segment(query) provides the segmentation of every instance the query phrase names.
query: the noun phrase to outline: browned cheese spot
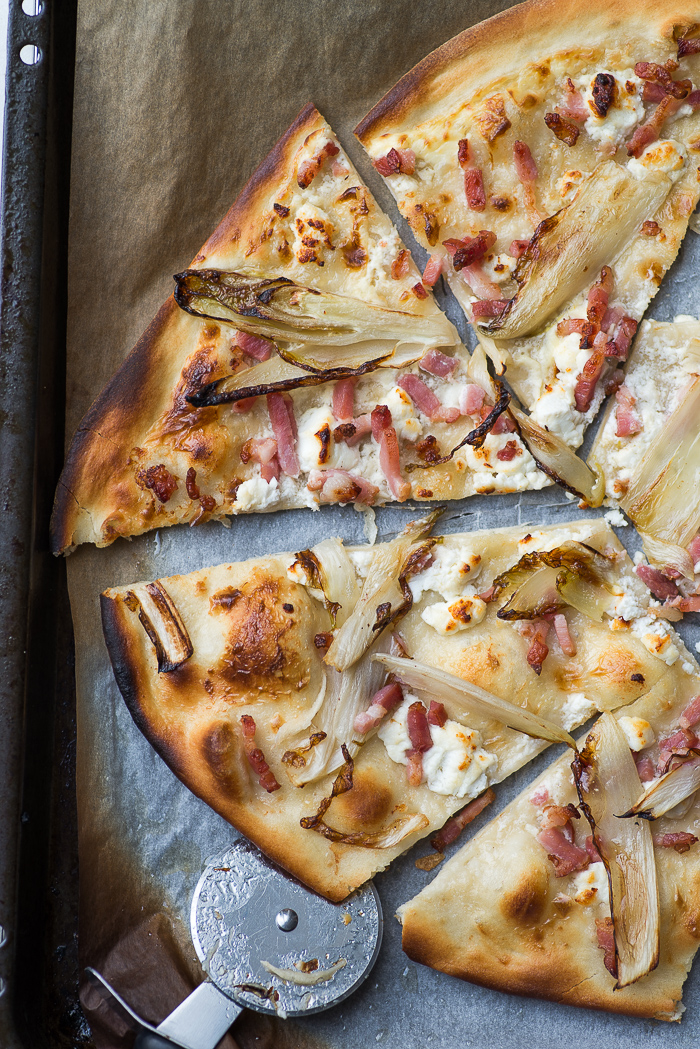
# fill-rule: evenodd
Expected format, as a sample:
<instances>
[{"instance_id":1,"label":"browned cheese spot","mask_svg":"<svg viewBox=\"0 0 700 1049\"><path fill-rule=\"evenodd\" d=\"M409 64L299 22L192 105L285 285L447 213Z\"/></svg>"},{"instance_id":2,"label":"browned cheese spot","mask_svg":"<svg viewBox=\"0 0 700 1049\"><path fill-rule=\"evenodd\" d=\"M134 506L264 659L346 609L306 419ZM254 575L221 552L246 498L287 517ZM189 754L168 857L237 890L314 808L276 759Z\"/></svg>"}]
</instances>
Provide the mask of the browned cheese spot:
<instances>
[{"instance_id":1,"label":"browned cheese spot","mask_svg":"<svg viewBox=\"0 0 700 1049\"><path fill-rule=\"evenodd\" d=\"M505 104L502 95L494 95L484 101L482 108L473 116L481 135L487 142L491 142L510 127L511 123L506 115Z\"/></svg>"},{"instance_id":2,"label":"browned cheese spot","mask_svg":"<svg viewBox=\"0 0 700 1049\"><path fill-rule=\"evenodd\" d=\"M371 830L378 829L387 822L393 807L393 795L391 789L377 778L376 773L366 769L353 772L353 789L335 798L333 805L333 825L347 832L358 830Z\"/></svg>"},{"instance_id":3,"label":"browned cheese spot","mask_svg":"<svg viewBox=\"0 0 700 1049\"><path fill-rule=\"evenodd\" d=\"M530 870L526 877L522 877L515 887L511 888L504 893L499 902L499 909L507 920L519 924L535 924L541 920L547 903L548 896L549 880L546 869L539 866L536 870Z\"/></svg>"}]
</instances>

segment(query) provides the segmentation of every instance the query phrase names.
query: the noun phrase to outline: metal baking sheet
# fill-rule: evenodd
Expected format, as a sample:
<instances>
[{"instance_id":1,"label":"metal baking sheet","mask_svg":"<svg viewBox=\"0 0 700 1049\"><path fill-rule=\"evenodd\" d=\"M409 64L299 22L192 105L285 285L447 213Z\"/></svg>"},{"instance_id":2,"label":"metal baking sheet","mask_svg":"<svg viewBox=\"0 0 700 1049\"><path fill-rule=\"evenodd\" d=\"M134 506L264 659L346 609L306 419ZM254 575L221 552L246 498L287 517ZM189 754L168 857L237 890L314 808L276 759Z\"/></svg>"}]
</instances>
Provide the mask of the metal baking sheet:
<instances>
[{"instance_id":1,"label":"metal baking sheet","mask_svg":"<svg viewBox=\"0 0 700 1049\"><path fill-rule=\"evenodd\" d=\"M118 0L83 0L79 8L72 179L67 402L69 434L170 290L172 274L187 264L254 169L305 103L312 99L333 126L354 162L421 262L425 259L351 133L356 122L399 76L448 37L509 4L426 0L307 0L236 2L155 0L131 10L128 20ZM316 513L307 510L234 519L229 530L218 524L162 530L103 550L82 547L67 560L75 632L78 721L78 801L81 841L81 953L83 962L97 966L150 1022L159 1021L202 977L186 928L190 897L208 857L229 845L235 832L176 780L135 728L116 688L100 630L98 596L105 587L312 544L331 534L362 542L364 518L350 508L327 507ZM700 971L691 975L686 988L687 1018L679 1025L625 1019L486 991L416 965L402 954L395 910L434 876L415 869L414 860L429 849L421 843L376 879L386 916L385 940L375 972L360 991L336 1010L299 1022L247 1015L233 1029L239 1046L330 1046L341 1049L371 1046L471 1046L490 1049L577 1044L579 1048L694 1045L700 1004ZM451 503L440 528L449 531L573 520L582 514L560 489ZM700 266L700 242L692 232L649 315L662 319L697 311L693 285ZM91 990L86 990L82 998L98 1047L126 1047L129 1037ZM497 791L497 801L473 829L489 819L557 755L554 747ZM380 538L400 529L416 508L407 505L377 510ZM446 310L464 334L464 319L449 298ZM638 546L632 528L618 530L631 552ZM700 631L686 622L680 630L692 647Z\"/></svg>"}]
</instances>

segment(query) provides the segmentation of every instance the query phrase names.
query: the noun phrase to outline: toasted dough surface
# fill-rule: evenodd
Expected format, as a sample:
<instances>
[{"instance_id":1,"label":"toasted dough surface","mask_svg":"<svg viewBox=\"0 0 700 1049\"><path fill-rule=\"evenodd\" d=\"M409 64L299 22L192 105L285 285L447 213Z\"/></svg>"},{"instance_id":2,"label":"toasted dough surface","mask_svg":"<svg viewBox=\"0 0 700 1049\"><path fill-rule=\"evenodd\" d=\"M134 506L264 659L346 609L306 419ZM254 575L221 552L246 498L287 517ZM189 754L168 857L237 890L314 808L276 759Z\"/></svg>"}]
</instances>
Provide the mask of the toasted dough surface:
<instances>
[{"instance_id":1,"label":"toasted dough surface","mask_svg":"<svg viewBox=\"0 0 700 1049\"><path fill-rule=\"evenodd\" d=\"M106 591L101 600L104 631L117 682L136 724L177 776L195 793L290 872L327 897L339 901L485 788L483 778L461 797L406 783L406 765L394 758L378 735L370 736L356 755L352 789L332 802L326 822L344 833L377 833L409 815L423 815L422 826L390 847L380 848L330 841L298 822L316 812L322 798L330 796L335 770L302 788L293 786L282 756L296 740L320 728L312 710L324 687L325 665L314 638L331 627L324 605L286 573L295 555L278 555L238 564L228 564L161 581L189 633L194 655L175 670L158 674L155 649L134 608L129 585ZM631 626L621 621L597 623L569 608L566 615L578 649L575 657L566 657L553 640L539 677L525 661L529 645L513 624L497 619L498 601L488 605L484 618L458 633L442 635L422 615L440 601L434 587L420 594L399 627L410 656L461 676L556 723L574 727L596 710L617 708L641 696L671 672L663 657ZM525 552L554 548L569 539L579 540L613 557L620 588L646 607L649 596L609 527L600 520L525 531L521 528L445 536L441 545L440 565L465 565L465 576L484 589ZM487 782L500 782L544 748L544 744L472 713L458 721L480 734L481 744L493 759ZM260 787L243 753L240 717L249 713L256 722L256 740L282 789L268 794ZM380 548L353 549L358 565ZM675 659L691 660L679 641Z\"/></svg>"},{"instance_id":2,"label":"toasted dough surface","mask_svg":"<svg viewBox=\"0 0 700 1049\"><path fill-rule=\"evenodd\" d=\"M536 841L538 808L531 799L546 788L550 802L560 805L578 803L568 754L564 755L449 860L431 884L398 911L403 925L403 948L412 959L482 986L588 1008L601 1009L634 1016L676 1021L681 1015L682 988L700 939L700 845L681 855L672 848L655 847L661 917L660 962L655 970L632 985L615 991L615 980L603 966L603 952L597 945L595 920L610 916L607 900L601 898L602 879L594 893L582 886L579 874L558 878L544 848ZM615 712L617 717L641 717L653 726L657 740L676 729L680 713L700 687L699 677L674 667L647 693L630 706ZM653 835L684 831L700 836L700 801L695 801L689 811L679 818L662 817L651 825ZM591 830L583 818L576 822L576 839L580 844Z\"/></svg>"}]
</instances>

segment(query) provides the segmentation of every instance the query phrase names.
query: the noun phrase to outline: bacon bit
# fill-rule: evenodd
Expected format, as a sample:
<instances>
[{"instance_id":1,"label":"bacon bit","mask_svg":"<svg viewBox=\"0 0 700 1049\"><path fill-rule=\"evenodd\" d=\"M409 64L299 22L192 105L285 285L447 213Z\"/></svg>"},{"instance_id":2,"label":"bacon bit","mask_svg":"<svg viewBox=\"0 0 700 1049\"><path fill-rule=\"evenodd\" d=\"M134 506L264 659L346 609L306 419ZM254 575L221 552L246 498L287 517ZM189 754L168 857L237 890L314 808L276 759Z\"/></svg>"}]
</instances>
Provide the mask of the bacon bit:
<instances>
[{"instance_id":1,"label":"bacon bit","mask_svg":"<svg viewBox=\"0 0 700 1049\"><path fill-rule=\"evenodd\" d=\"M610 107L613 104L617 90L617 84L615 78L610 74L600 73L595 76L592 91L592 105L597 115L601 118L605 118Z\"/></svg>"},{"instance_id":2,"label":"bacon bit","mask_svg":"<svg viewBox=\"0 0 700 1049\"><path fill-rule=\"evenodd\" d=\"M700 694L692 699L684 709L679 719L679 724L682 729L688 729L692 728L700 722Z\"/></svg>"},{"instance_id":3,"label":"bacon bit","mask_svg":"<svg viewBox=\"0 0 700 1049\"><path fill-rule=\"evenodd\" d=\"M599 328L608 308L608 302L613 286L613 277L611 268L605 265L598 280L591 287L588 294L587 307L587 319Z\"/></svg>"},{"instance_id":4,"label":"bacon bit","mask_svg":"<svg viewBox=\"0 0 700 1049\"><path fill-rule=\"evenodd\" d=\"M541 673L543 664L549 652L546 640L550 627L550 623L541 617L529 621L523 620L516 622L516 629L530 644L526 658L528 663L539 677Z\"/></svg>"},{"instance_id":5,"label":"bacon bit","mask_svg":"<svg viewBox=\"0 0 700 1049\"><path fill-rule=\"evenodd\" d=\"M140 471L137 475L137 482L143 487L152 490L161 503L167 503L178 487L177 480L162 463L150 467L144 471Z\"/></svg>"},{"instance_id":6,"label":"bacon bit","mask_svg":"<svg viewBox=\"0 0 700 1049\"><path fill-rule=\"evenodd\" d=\"M685 99L692 89L692 84L691 80L674 81L665 67L656 63L646 62L640 62L635 65L635 74L641 79L654 82L660 84L666 94L676 99Z\"/></svg>"},{"instance_id":7,"label":"bacon bit","mask_svg":"<svg viewBox=\"0 0 700 1049\"><path fill-rule=\"evenodd\" d=\"M563 103L557 106L563 117L579 122L585 122L589 115L589 112L583 100L581 93L576 88L571 78L567 77L565 83L565 87L567 94Z\"/></svg>"},{"instance_id":8,"label":"bacon bit","mask_svg":"<svg viewBox=\"0 0 700 1049\"><path fill-rule=\"evenodd\" d=\"M483 299L475 301L471 305L472 315L474 319L479 319L485 317L492 317L497 316L509 305L508 300L496 299Z\"/></svg>"},{"instance_id":9,"label":"bacon bit","mask_svg":"<svg viewBox=\"0 0 700 1049\"><path fill-rule=\"evenodd\" d=\"M698 837L689 832L672 832L661 835L653 835L652 838L654 846L666 848L670 847L674 849L677 853L682 854L686 852L698 841Z\"/></svg>"},{"instance_id":10,"label":"bacon bit","mask_svg":"<svg viewBox=\"0 0 700 1049\"><path fill-rule=\"evenodd\" d=\"M496 242L497 238L494 232L482 229L475 237L467 237L460 241L449 239L443 242L443 246L447 247L452 259L454 269L458 271L470 266L476 262L481 262L487 253Z\"/></svg>"},{"instance_id":11,"label":"bacon bit","mask_svg":"<svg viewBox=\"0 0 700 1049\"><path fill-rule=\"evenodd\" d=\"M495 800L495 792L489 787L483 794L469 803L461 810L449 819L442 828L430 841L432 848L439 852L443 852L447 845L451 844L459 835L464 828L470 823L490 804Z\"/></svg>"},{"instance_id":12,"label":"bacon bit","mask_svg":"<svg viewBox=\"0 0 700 1049\"><path fill-rule=\"evenodd\" d=\"M410 261L411 257L410 252L406 249L402 249L397 258L391 263L391 275L393 279L398 280L407 275L410 269Z\"/></svg>"},{"instance_id":13,"label":"bacon bit","mask_svg":"<svg viewBox=\"0 0 700 1049\"><path fill-rule=\"evenodd\" d=\"M406 750L407 762L407 780L410 786L420 786L423 776L423 771L422 754L420 751Z\"/></svg>"},{"instance_id":14,"label":"bacon bit","mask_svg":"<svg viewBox=\"0 0 700 1049\"><path fill-rule=\"evenodd\" d=\"M465 194L468 207L472 210L480 212L484 210L486 202L482 170L478 166L473 164L472 154L467 139L461 139L458 145L458 161L464 172L464 180Z\"/></svg>"},{"instance_id":15,"label":"bacon bit","mask_svg":"<svg viewBox=\"0 0 700 1049\"><path fill-rule=\"evenodd\" d=\"M700 611L700 596L695 596L675 600L671 602L672 607L676 608L683 613Z\"/></svg>"},{"instance_id":16,"label":"bacon bit","mask_svg":"<svg viewBox=\"0 0 700 1049\"><path fill-rule=\"evenodd\" d=\"M576 655L577 649L575 642L570 633L566 617L562 612L553 616L553 623L558 642L563 652L566 656L572 657Z\"/></svg>"},{"instance_id":17,"label":"bacon bit","mask_svg":"<svg viewBox=\"0 0 700 1049\"><path fill-rule=\"evenodd\" d=\"M371 414L366 413L358 417L354 418L351 425L354 427L354 435L345 438L347 445L352 447L358 444L362 438L372 431Z\"/></svg>"},{"instance_id":18,"label":"bacon bit","mask_svg":"<svg viewBox=\"0 0 700 1049\"><path fill-rule=\"evenodd\" d=\"M422 300L426 299L428 297L428 293L421 282L417 282L412 288L411 290L417 299Z\"/></svg>"},{"instance_id":19,"label":"bacon bit","mask_svg":"<svg viewBox=\"0 0 700 1049\"><path fill-rule=\"evenodd\" d=\"M189 498L193 500L198 500L200 497L200 490L196 483L196 471L194 468L190 467L187 472L186 479L186 488Z\"/></svg>"},{"instance_id":20,"label":"bacon bit","mask_svg":"<svg viewBox=\"0 0 700 1049\"><path fill-rule=\"evenodd\" d=\"M600 949L604 950L604 965L608 972L615 978L617 978L617 961L615 949L614 928L612 918L606 917L607 918L595 920L598 945Z\"/></svg>"},{"instance_id":21,"label":"bacon bit","mask_svg":"<svg viewBox=\"0 0 700 1049\"><path fill-rule=\"evenodd\" d=\"M420 460L427 463L435 463L439 461L441 457L441 450L436 438L429 434L416 445L416 452Z\"/></svg>"},{"instance_id":22,"label":"bacon bit","mask_svg":"<svg viewBox=\"0 0 700 1049\"><path fill-rule=\"evenodd\" d=\"M592 835L588 835L585 840L585 848L590 858L591 862L601 862L602 858L596 845Z\"/></svg>"},{"instance_id":23,"label":"bacon bit","mask_svg":"<svg viewBox=\"0 0 700 1049\"><path fill-rule=\"evenodd\" d=\"M434 726L443 727L447 720L447 713L443 704L437 701L431 700L427 718L429 724Z\"/></svg>"},{"instance_id":24,"label":"bacon bit","mask_svg":"<svg viewBox=\"0 0 700 1049\"><path fill-rule=\"evenodd\" d=\"M396 429L391 425L392 419L390 409L385 405L379 405L371 412L371 423L373 436L380 446L379 455L380 465L389 486L390 491L398 501L403 502L411 495L411 484L402 478L400 468L400 453Z\"/></svg>"},{"instance_id":25,"label":"bacon bit","mask_svg":"<svg viewBox=\"0 0 700 1049\"><path fill-rule=\"evenodd\" d=\"M663 87L659 84L648 81L644 85L642 92L642 98L643 102L651 102L658 103L667 94Z\"/></svg>"},{"instance_id":26,"label":"bacon bit","mask_svg":"<svg viewBox=\"0 0 700 1049\"><path fill-rule=\"evenodd\" d=\"M606 357L613 358L622 361L626 361L630 345L638 326L638 322L631 317L623 314L622 318L618 323L617 330L615 334L614 339L608 342L606 349ZM607 311L613 315L615 311Z\"/></svg>"},{"instance_id":27,"label":"bacon bit","mask_svg":"<svg viewBox=\"0 0 700 1049\"><path fill-rule=\"evenodd\" d=\"M484 603L488 603L493 599L495 587L492 585L483 592L477 595Z\"/></svg>"},{"instance_id":28,"label":"bacon bit","mask_svg":"<svg viewBox=\"0 0 700 1049\"><path fill-rule=\"evenodd\" d=\"M403 693L400 685L396 682L392 682L376 692L372 698L369 707L364 711L357 714L354 723L354 731L360 734L365 734L372 728L379 724L387 714L392 712L403 700Z\"/></svg>"},{"instance_id":29,"label":"bacon bit","mask_svg":"<svg viewBox=\"0 0 700 1049\"><path fill-rule=\"evenodd\" d=\"M681 38L678 42L678 47L677 56L679 59L683 57L695 54L700 52L700 38L694 38L690 39L686 38Z\"/></svg>"},{"instance_id":30,"label":"bacon bit","mask_svg":"<svg viewBox=\"0 0 700 1049\"><path fill-rule=\"evenodd\" d=\"M397 385L405 391L421 412L429 417L432 422L442 422L453 423L461 414L458 408L443 407L435 393L416 375L409 373L400 377L397 381Z\"/></svg>"},{"instance_id":31,"label":"bacon bit","mask_svg":"<svg viewBox=\"0 0 700 1049\"><path fill-rule=\"evenodd\" d=\"M415 172L415 154L413 150L398 150L392 147L386 155L372 161L374 167L382 176L387 177L393 174L399 173L411 175Z\"/></svg>"},{"instance_id":32,"label":"bacon bit","mask_svg":"<svg viewBox=\"0 0 700 1049\"><path fill-rule=\"evenodd\" d=\"M314 646L318 649L327 650L330 646L333 640L333 634L330 632L322 632L316 634L314 637Z\"/></svg>"},{"instance_id":33,"label":"bacon bit","mask_svg":"<svg viewBox=\"0 0 700 1049\"><path fill-rule=\"evenodd\" d=\"M591 405L594 397L596 385L604 367L608 340L607 334L601 331L596 336L594 342L594 349L590 358L585 363L581 372L578 376L574 389L575 409L582 413L587 412Z\"/></svg>"},{"instance_id":34,"label":"bacon bit","mask_svg":"<svg viewBox=\"0 0 700 1049\"><path fill-rule=\"evenodd\" d=\"M442 268L443 260L441 256L437 255L431 255L427 263L422 278L423 284L429 287L433 287L442 273Z\"/></svg>"},{"instance_id":35,"label":"bacon bit","mask_svg":"<svg viewBox=\"0 0 700 1049\"><path fill-rule=\"evenodd\" d=\"M619 386L615 394L616 400L616 436L621 437L630 436L640 432L644 428L638 415L634 410L636 399L624 384Z\"/></svg>"},{"instance_id":36,"label":"bacon bit","mask_svg":"<svg viewBox=\"0 0 700 1049\"><path fill-rule=\"evenodd\" d=\"M457 359L447 355L436 349L431 349L418 363L420 369L433 375L444 378L450 375L455 369L457 365Z\"/></svg>"},{"instance_id":37,"label":"bacon bit","mask_svg":"<svg viewBox=\"0 0 700 1049\"><path fill-rule=\"evenodd\" d=\"M433 744L425 708L421 701L416 701L409 706L407 717L407 728L412 750L422 753L426 752L432 748Z\"/></svg>"},{"instance_id":38,"label":"bacon bit","mask_svg":"<svg viewBox=\"0 0 700 1049\"><path fill-rule=\"evenodd\" d=\"M460 392L459 407L462 415L473 416L481 413L485 397L485 392L477 383L470 383Z\"/></svg>"},{"instance_id":39,"label":"bacon bit","mask_svg":"<svg viewBox=\"0 0 700 1049\"><path fill-rule=\"evenodd\" d=\"M506 441L506 445L496 453L497 459L501 461L511 461L518 456L522 454L522 449L515 440Z\"/></svg>"},{"instance_id":40,"label":"bacon bit","mask_svg":"<svg viewBox=\"0 0 700 1049\"><path fill-rule=\"evenodd\" d=\"M331 166L331 173L336 177L343 177L349 174L349 170L341 161L334 160Z\"/></svg>"},{"instance_id":41,"label":"bacon bit","mask_svg":"<svg viewBox=\"0 0 700 1049\"><path fill-rule=\"evenodd\" d=\"M275 211L280 217L284 218L288 216L291 210L287 207L275 202L273 205Z\"/></svg>"},{"instance_id":42,"label":"bacon bit","mask_svg":"<svg viewBox=\"0 0 700 1049\"><path fill-rule=\"evenodd\" d=\"M676 584L665 576L661 571L648 565L641 564L635 567L635 572L642 580L651 592L653 596L662 601L668 599L674 598L678 596L678 590Z\"/></svg>"},{"instance_id":43,"label":"bacon bit","mask_svg":"<svg viewBox=\"0 0 700 1049\"><path fill-rule=\"evenodd\" d=\"M530 242L526 240L513 240L508 249L508 254L515 259L519 258L527 251Z\"/></svg>"},{"instance_id":44,"label":"bacon bit","mask_svg":"<svg viewBox=\"0 0 700 1049\"><path fill-rule=\"evenodd\" d=\"M246 398L240 400L233 405L233 411L241 414L249 412L253 407L257 399L256 397L252 397Z\"/></svg>"},{"instance_id":45,"label":"bacon bit","mask_svg":"<svg viewBox=\"0 0 700 1049\"><path fill-rule=\"evenodd\" d=\"M690 729L679 729L677 732L659 742L659 758L657 764L657 775L663 775L669 770L672 760L675 756L687 756L691 750L697 747L700 740Z\"/></svg>"},{"instance_id":46,"label":"bacon bit","mask_svg":"<svg viewBox=\"0 0 700 1049\"><path fill-rule=\"evenodd\" d=\"M691 541L687 548L690 555L693 560L694 564L700 561L700 533L698 533Z\"/></svg>"},{"instance_id":47,"label":"bacon bit","mask_svg":"<svg viewBox=\"0 0 700 1049\"><path fill-rule=\"evenodd\" d=\"M667 94L662 98L648 121L636 129L627 147L628 155L639 158L647 146L657 139L663 123L679 109L681 104L680 100Z\"/></svg>"},{"instance_id":48,"label":"bacon bit","mask_svg":"<svg viewBox=\"0 0 700 1049\"><path fill-rule=\"evenodd\" d=\"M505 412L497 418L492 427L490 432L495 435L515 432L516 427L510 416ZM492 406L484 406L482 409L482 422L486 419L492 410Z\"/></svg>"},{"instance_id":49,"label":"bacon bit","mask_svg":"<svg viewBox=\"0 0 700 1049\"><path fill-rule=\"evenodd\" d=\"M372 434L375 441L380 442L382 432L388 427L392 425L392 419L391 412L387 405L378 404L371 413L371 424Z\"/></svg>"},{"instance_id":50,"label":"bacon bit","mask_svg":"<svg viewBox=\"0 0 700 1049\"><path fill-rule=\"evenodd\" d=\"M248 356L260 362L268 360L276 349L275 343L265 338L242 332L239 332L236 337L236 341L241 350Z\"/></svg>"},{"instance_id":51,"label":"bacon bit","mask_svg":"<svg viewBox=\"0 0 700 1049\"><path fill-rule=\"evenodd\" d=\"M342 379L335 383L332 396L332 413L335 419L340 422L348 422L353 419L354 411L354 391L356 380L353 376L348 378Z\"/></svg>"},{"instance_id":52,"label":"bacon bit","mask_svg":"<svg viewBox=\"0 0 700 1049\"><path fill-rule=\"evenodd\" d=\"M538 172L536 164L529 148L526 144L520 141L515 141L513 147L513 155L517 174L519 179L523 184L527 183L531 184L535 182L538 176Z\"/></svg>"},{"instance_id":53,"label":"bacon bit","mask_svg":"<svg viewBox=\"0 0 700 1049\"><path fill-rule=\"evenodd\" d=\"M588 322L582 318L567 318L557 323L556 332L558 336L565 337L574 333L583 334Z\"/></svg>"},{"instance_id":54,"label":"bacon bit","mask_svg":"<svg viewBox=\"0 0 700 1049\"><path fill-rule=\"evenodd\" d=\"M326 158L334 157L340 152L339 147L332 142L327 142L316 156L301 163L297 171L297 182L300 188L304 189L308 187L319 172Z\"/></svg>"},{"instance_id":55,"label":"bacon bit","mask_svg":"<svg viewBox=\"0 0 700 1049\"><path fill-rule=\"evenodd\" d=\"M272 393L267 395L267 403L271 426L277 443L278 451L278 457L282 470L290 477L298 477L300 470L296 449L297 430L292 399L287 395L279 393Z\"/></svg>"},{"instance_id":56,"label":"bacon bit","mask_svg":"<svg viewBox=\"0 0 700 1049\"><path fill-rule=\"evenodd\" d=\"M617 367L605 381L604 386L604 395L607 397L617 392L617 391L624 382L625 377L624 372Z\"/></svg>"},{"instance_id":57,"label":"bacon bit","mask_svg":"<svg viewBox=\"0 0 700 1049\"><path fill-rule=\"evenodd\" d=\"M573 123L565 119L557 112L545 114L544 119L546 126L553 132L556 137L570 147L575 145L580 134L580 129Z\"/></svg>"},{"instance_id":58,"label":"bacon bit","mask_svg":"<svg viewBox=\"0 0 700 1049\"><path fill-rule=\"evenodd\" d=\"M656 771L652 760L648 754L633 754L639 777L642 783L649 782L654 779L656 775Z\"/></svg>"},{"instance_id":59,"label":"bacon bit","mask_svg":"<svg viewBox=\"0 0 700 1049\"><path fill-rule=\"evenodd\" d=\"M542 828L536 836L537 840L547 851L548 857L553 864L556 877L564 877L574 872L586 869L590 863L590 859L586 850L576 846L573 842L573 829L569 820L563 826L559 824L551 824ZM549 811L546 807L545 814Z\"/></svg>"},{"instance_id":60,"label":"bacon bit","mask_svg":"<svg viewBox=\"0 0 700 1049\"><path fill-rule=\"evenodd\" d=\"M256 723L252 717L244 714L240 719L243 732L243 744L250 766L258 777L260 786L269 793L279 790L280 786L266 761L262 750L256 747L254 739L256 730Z\"/></svg>"},{"instance_id":61,"label":"bacon bit","mask_svg":"<svg viewBox=\"0 0 700 1049\"><path fill-rule=\"evenodd\" d=\"M661 228L659 224L652 220L646 220L642 225L640 231L642 235L653 237L657 236L661 232Z\"/></svg>"},{"instance_id":62,"label":"bacon bit","mask_svg":"<svg viewBox=\"0 0 700 1049\"><path fill-rule=\"evenodd\" d=\"M380 490L362 477L352 475L345 470L331 469L326 471L312 470L309 475L307 486L309 490L319 492L319 503L356 503L372 505Z\"/></svg>"}]
</instances>

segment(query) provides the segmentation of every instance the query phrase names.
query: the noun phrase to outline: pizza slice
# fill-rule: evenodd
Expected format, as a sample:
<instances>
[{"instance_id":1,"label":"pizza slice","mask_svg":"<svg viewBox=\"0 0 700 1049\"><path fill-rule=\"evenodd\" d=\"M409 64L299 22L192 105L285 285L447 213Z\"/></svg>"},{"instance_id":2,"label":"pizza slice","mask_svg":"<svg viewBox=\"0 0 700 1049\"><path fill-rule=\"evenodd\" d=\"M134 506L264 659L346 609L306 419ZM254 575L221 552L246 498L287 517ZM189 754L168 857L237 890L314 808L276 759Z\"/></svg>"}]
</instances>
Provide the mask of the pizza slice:
<instances>
[{"instance_id":1,"label":"pizza slice","mask_svg":"<svg viewBox=\"0 0 700 1049\"><path fill-rule=\"evenodd\" d=\"M573 742L568 732L596 712L631 703L674 670L693 675L696 664L670 626L655 617L654 603L610 527L600 519L534 529L513 528L432 537L435 514L410 525L390 543L346 549L339 539L324 540L313 549L214 567L185 575L110 589L101 596L104 632L117 683L137 726L184 784L291 873L327 897L338 901L459 810L464 821L491 798L483 793L522 766L552 740Z\"/></svg>"},{"instance_id":2,"label":"pizza slice","mask_svg":"<svg viewBox=\"0 0 700 1049\"><path fill-rule=\"evenodd\" d=\"M551 483L537 467L505 412L509 395L492 384L483 356L470 359L451 323L441 312L388 218L381 212L323 117L309 104L275 146L188 269L176 276L176 289L80 424L71 444L56 496L51 542L56 553L89 541L103 547L118 538L181 522L195 523L232 514L342 502L364 507L393 500L459 498L478 492L526 490Z\"/></svg>"},{"instance_id":3,"label":"pizza slice","mask_svg":"<svg viewBox=\"0 0 700 1049\"><path fill-rule=\"evenodd\" d=\"M678 250L699 195L698 152L700 145L700 42L695 38L700 12L685 5L642 2L576 4L559 0L529 0L471 28L436 50L402 78L358 126L356 133L387 184L420 244L430 253L422 283L433 285L442 273L494 363L530 411L537 440L544 429L573 449L579 446L607 391L617 363L625 360L638 323Z\"/></svg>"},{"instance_id":4,"label":"pizza slice","mask_svg":"<svg viewBox=\"0 0 700 1049\"><path fill-rule=\"evenodd\" d=\"M587 737L577 770L579 793L575 785L570 752L561 757L446 863L432 883L399 909L404 949L412 959L474 983L506 992L641 1017L678 1021L683 1010L682 988L698 946L700 914L700 806L697 765L700 678L675 667L630 707L602 715ZM631 808L646 815L621 818Z\"/></svg>"},{"instance_id":5,"label":"pizza slice","mask_svg":"<svg viewBox=\"0 0 700 1049\"><path fill-rule=\"evenodd\" d=\"M696 566L700 559L700 481L696 461L700 447L700 322L691 317L678 316L673 323L643 321L634 345L634 351L597 435L588 460L604 472L608 503L621 506L640 532L650 565L642 564L637 569L659 599L680 612L700 609Z\"/></svg>"}]
</instances>

